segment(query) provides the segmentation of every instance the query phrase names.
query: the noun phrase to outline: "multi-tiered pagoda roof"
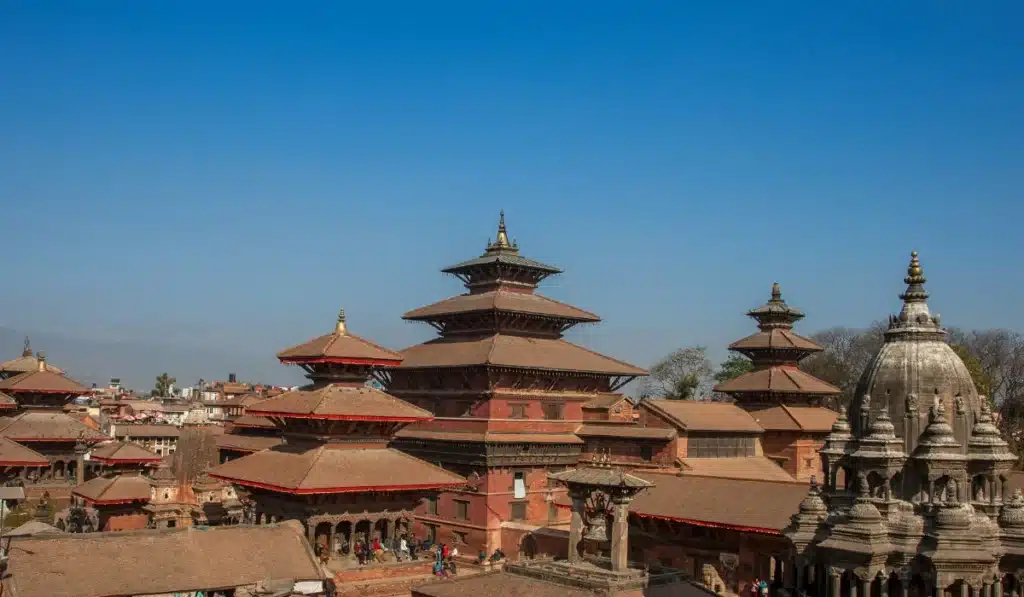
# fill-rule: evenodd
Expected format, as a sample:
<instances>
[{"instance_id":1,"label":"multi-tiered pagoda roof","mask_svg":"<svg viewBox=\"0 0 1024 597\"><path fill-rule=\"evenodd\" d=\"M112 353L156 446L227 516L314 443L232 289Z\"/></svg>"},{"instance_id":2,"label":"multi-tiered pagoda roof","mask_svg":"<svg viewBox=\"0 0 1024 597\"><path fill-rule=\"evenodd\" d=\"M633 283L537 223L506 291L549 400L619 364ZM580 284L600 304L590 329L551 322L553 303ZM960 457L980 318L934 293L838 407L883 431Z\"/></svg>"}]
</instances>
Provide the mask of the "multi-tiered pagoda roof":
<instances>
[{"instance_id":1,"label":"multi-tiered pagoda roof","mask_svg":"<svg viewBox=\"0 0 1024 597\"><path fill-rule=\"evenodd\" d=\"M431 414L366 384L376 368L394 366L401 362L402 356L348 332L343 311L333 332L284 351L277 356L283 363L302 365L312 382L309 386L268 399L250 407L247 414L269 420L282 429L285 443L220 465L210 472L213 477L241 485L287 494L327 494L357 492L422 490L462 486L464 478L388 447L391 436L405 424L432 419Z\"/></svg>"},{"instance_id":2,"label":"multi-tiered pagoda roof","mask_svg":"<svg viewBox=\"0 0 1024 597\"><path fill-rule=\"evenodd\" d=\"M20 357L0 363L0 379L13 376L22 373L36 371L39 367L40 356L33 354L28 338L26 338L24 349ZM62 374L65 372L59 368L47 363L45 366L46 370L58 374Z\"/></svg>"},{"instance_id":3,"label":"multi-tiered pagoda roof","mask_svg":"<svg viewBox=\"0 0 1024 597\"><path fill-rule=\"evenodd\" d=\"M793 325L805 316L803 312L787 304L783 299L779 285L775 283L772 288L771 299L765 304L748 312L749 316L758 322L759 331L730 345L729 349L749 357L754 365L752 371L716 386L715 391L730 394L738 403L750 405L776 405L787 404L791 406L816 402L819 398L840 394L840 389L799 369L799 362L810 355L821 351L822 347L813 341L794 332Z\"/></svg>"},{"instance_id":4,"label":"multi-tiered pagoda roof","mask_svg":"<svg viewBox=\"0 0 1024 597\"><path fill-rule=\"evenodd\" d=\"M469 292L405 313L404 320L429 322L440 334L440 338L403 350L402 370L450 367L486 366L585 373L618 378L611 389L616 390L633 378L646 374L645 370L566 341L561 336L576 324L600 322L600 317L588 311L536 294L536 287L547 277L561 273L560 269L521 255L517 243L510 240L502 212L495 239L481 256L441 270L460 279Z\"/></svg>"}]
</instances>

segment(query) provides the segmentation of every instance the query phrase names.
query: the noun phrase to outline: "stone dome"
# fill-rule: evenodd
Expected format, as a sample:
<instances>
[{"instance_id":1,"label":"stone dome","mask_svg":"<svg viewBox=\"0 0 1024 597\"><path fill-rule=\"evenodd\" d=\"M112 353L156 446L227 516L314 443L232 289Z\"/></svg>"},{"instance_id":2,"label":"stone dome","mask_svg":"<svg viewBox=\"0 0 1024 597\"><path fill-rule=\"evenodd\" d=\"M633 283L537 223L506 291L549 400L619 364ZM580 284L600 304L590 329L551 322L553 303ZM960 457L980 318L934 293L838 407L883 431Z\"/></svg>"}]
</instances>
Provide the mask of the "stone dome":
<instances>
[{"instance_id":1,"label":"stone dome","mask_svg":"<svg viewBox=\"0 0 1024 597\"><path fill-rule=\"evenodd\" d=\"M904 301L902 309L898 316L890 316L882 347L868 365L859 381L850 410L850 418L855 434L864 420L860 415L867 405L871 420L881 410L888 409L896 436L903 439L908 453L916 447L919 436L928 425L928 412L937 400L943 405L957 441L965 453L977 412L982 404L967 367L949 345L938 315L931 315L927 302L928 295L924 288L925 279L917 254L913 251L905 280L908 289L899 297Z\"/></svg>"}]
</instances>

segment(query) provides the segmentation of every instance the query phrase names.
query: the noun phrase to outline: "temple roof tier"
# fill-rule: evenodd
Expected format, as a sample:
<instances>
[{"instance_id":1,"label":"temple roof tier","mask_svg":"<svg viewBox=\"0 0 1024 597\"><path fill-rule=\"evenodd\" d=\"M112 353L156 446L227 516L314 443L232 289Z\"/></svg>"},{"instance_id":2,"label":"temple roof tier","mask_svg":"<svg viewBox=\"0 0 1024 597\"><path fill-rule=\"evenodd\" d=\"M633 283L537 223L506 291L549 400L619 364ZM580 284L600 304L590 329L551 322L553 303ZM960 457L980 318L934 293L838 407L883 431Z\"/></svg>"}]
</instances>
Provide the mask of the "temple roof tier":
<instances>
[{"instance_id":1,"label":"temple roof tier","mask_svg":"<svg viewBox=\"0 0 1024 597\"><path fill-rule=\"evenodd\" d=\"M17 374L39 370L41 360L44 361L44 366L47 371L58 374L64 374L63 370L45 362L45 358L42 354L34 355L26 338L25 343L25 347L21 356L17 358L0 363L0 375L12 376Z\"/></svg>"},{"instance_id":2,"label":"temple roof tier","mask_svg":"<svg viewBox=\"0 0 1024 597\"><path fill-rule=\"evenodd\" d=\"M565 371L589 373L612 376L639 376L648 374L645 370L560 339L538 338L500 334L494 334L475 338L440 338L407 348L401 352L405 358L400 369L455 367L486 365L525 369Z\"/></svg>"},{"instance_id":3,"label":"temple roof tier","mask_svg":"<svg viewBox=\"0 0 1024 597\"><path fill-rule=\"evenodd\" d=\"M731 394L747 394L751 393L766 394L799 394L827 396L841 394L840 389L801 370L795 366L779 365L755 370L715 386L715 391Z\"/></svg>"},{"instance_id":4,"label":"temple roof tier","mask_svg":"<svg viewBox=\"0 0 1024 597\"><path fill-rule=\"evenodd\" d=\"M277 426L270 419L247 413L231 421L232 428L263 429L277 429Z\"/></svg>"},{"instance_id":5,"label":"temple roof tier","mask_svg":"<svg viewBox=\"0 0 1024 597\"><path fill-rule=\"evenodd\" d=\"M790 306L783 300L779 283L775 282L772 287L770 300L763 305L748 312L747 315L755 319L762 330L777 329L775 328L787 329L791 328L795 322L800 320L805 316L802 311Z\"/></svg>"},{"instance_id":6,"label":"temple roof tier","mask_svg":"<svg viewBox=\"0 0 1024 597\"><path fill-rule=\"evenodd\" d=\"M150 501L152 494L152 487L149 480L138 474L121 474L113 476L94 478L74 488L71 492L92 504L101 505L111 505Z\"/></svg>"},{"instance_id":7,"label":"temple roof tier","mask_svg":"<svg viewBox=\"0 0 1024 597\"><path fill-rule=\"evenodd\" d=\"M575 485L586 486L599 489L623 489L635 491L653 487L655 483L628 473L620 469L595 463L560 472L548 474L548 478L570 486Z\"/></svg>"},{"instance_id":8,"label":"temple roof tier","mask_svg":"<svg viewBox=\"0 0 1024 597\"><path fill-rule=\"evenodd\" d=\"M0 436L8 438L18 442L75 442L82 440L90 443L94 443L111 439L108 437L64 413L37 411L28 411L9 417L0 417Z\"/></svg>"},{"instance_id":9,"label":"temple roof tier","mask_svg":"<svg viewBox=\"0 0 1024 597\"><path fill-rule=\"evenodd\" d=\"M548 276L563 273L560 269L520 255L518 245L509 238L502 210L495 240L489 243L484 253L479 257L442 269L442 272L457 276L470 290L499 286L507 286L531 289Z\"/></svg>"},{"instance_id":10,"label":"temple roof tier","mask_svg":"<svg viewBox=\"0 0 1024 597\"><path fill-rule=\"evenodd\" d=\"M405 491L428 490L462 487L466 484L465 478L391 448L342 448L327 446L301 451L289 446L279 446L221 464L209 471L210 476L240 485L288 494L327 494L378 491Z\"/></svg>"},{"instance_id":11,"label":"temple roof tier","mask_svg":"<svg viewBox=\"0 0 1024 597\"><path fill-rule=\"evenodd\" d=\"M90 389L67 377L61 373L57 373L45 368L45 360L40 360L36 370L24 372L0 381L0 391L12 394L24 393L41 394L73 394L78 395L90 393Z\"/></svg>"},{"instance_id":12,"label":"temple roof tier","mask_svg":"<svg viewBox=\"0 0 1024 597\"><path fill-rule=\"evenodd\" d=\"M0 392L0 410L15 409L18 407L16 400L6 393Z\"/></svg>"},{"instance_id":13,"label":"temple roof tier","mask_svg":"<svg viewBox=\"0 0 1024 597\"><path fill-rule=\"evenodd\" d=\"M335 328L331 333L317 337L302 344L281 351L277 356L280 361L291 364L326 364L369 365L382 367L397 366L402 360L402 355L348 332L344 310L339 313Z\"/></svg>"},{"instance_id":14,"label":"temple roof tier","mask_svg":"<svg viewBox=\"0 0 1024 597\"><path fill-rule=\"evenodd\" d=\"M822 407L813 407L780 405L773 407L751 411L751 414L761 427L768 431L802 431L816 433L828 433L839 416L838 412Z\"/></svg>"},{"instance_id":15,"label":"temple roof tier","mask_svg":"<svg viewBox=\"0 0 1024 597\"><path fill-rule=\"evenodd\" d=\"M262 436L244 435L229 433L225 433L216 437L216 445L219 450L229 450L239 452L257 452L283 444L283 440L279 437L273 436Z\"/></svg>"},{"instance_id":16,"label":"temple roof tier","mask_svg":"<svg viewBox=\"0 0 1024 597\"><path fill-rule=\"evenodd\" d=\"M134 443L118 442L112 442L91 450L90 459L105 464L155 464L160 462L162 457Z\"/></svg>"},{"instance_id":17,"label":"temple roof tier","mask_svg":"<svg viewBox=\"0 0 1024 597\"><path fill-rule=\"evenodd\" d=\"M581 445L585 442L574 433L534 433L512 432L491 432L421 429L414 427L408 427L395 433L395 439L412 440L432 440L474 443L505 444L542 444Z\"/></svg>"},{"instance_id":18,"label":"temple roof tier","mask_svg":"<svg viewBox=\"0 0 1024 597\"><path fill-rule=\"evenodd\" d=\"M798 360L804 356L824 350L819 344L788 329L774 328L766 331L761 331L730 344L729 349L743 354L751 358L761 352L772 351L783 353L794 353L794 360Z\"/></svg>"},{"instance_id":19,"label":"temple roof tier","mask_svg":"<svg viewBox=\"0 0 1024 597\"><path fill-rule=\"evenodd\" d=\"M5 437L0 437L0 467L17 467L21 466L36 467L49 466L50 462L48 458L31 449Z\"/></svg>"},{"instance_id":20,"label":"temple roof tier","mask_svg":"<svg viewBox=\"0 0 1024 597\"><path fill-rule=\"evenodd\" d=\"M431 420L433 416L430 412L398 399L376 388L335 384L331 384L320 388L291 391L263 401L250 407L247 412L252 415L263 417L296 418L347 421L367 421L412 422Z\"/></svg>"},{"instance_id":21,"label":"temple roof tier","mask_svg":"<svg viewBox=\"0 0 1024 597\"><path fill-rule=\"evenodd\" d=\"M543 317L581 323L595 323L601 321L600 317L595 314L541 295L504 289L498 289L485 292L459 295L404 313L403 319L413 321L423 321L442 320L458 314L493 312L505 312Z\"/></svg>"}]
</instances>

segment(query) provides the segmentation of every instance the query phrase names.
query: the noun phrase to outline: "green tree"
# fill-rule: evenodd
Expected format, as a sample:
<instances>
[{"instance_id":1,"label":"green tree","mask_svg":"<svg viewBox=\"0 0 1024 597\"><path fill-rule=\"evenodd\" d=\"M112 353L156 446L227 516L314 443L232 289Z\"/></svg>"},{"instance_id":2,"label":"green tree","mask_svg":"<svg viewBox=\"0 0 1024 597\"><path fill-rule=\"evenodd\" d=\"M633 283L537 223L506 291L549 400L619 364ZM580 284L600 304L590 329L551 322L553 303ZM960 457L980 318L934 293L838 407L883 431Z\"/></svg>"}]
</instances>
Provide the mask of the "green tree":
<instances>
[{"instance_id":1,"label":"green tree","mask_svg":"<svg viewBox=\"0 0 1024 597\"><path fill-rule=\"evenodd\" d=\"M951 347L960 358L966 366L971 376L978 394L985 396L991 401L992 381L988 374L986 373L980 360L974 356L966 346L961 344L952 344Z\"/></svg>"},{"instance_id":2,"label":"green tree","mask_svg":"<svg viewBox=\"0 0 1024 597\"><path fill-rule=\"evenodd\" d=\"M738 354L732 354L721 364L719 369L713 376L715 383L723 383L738 377L749 372L753 369L753 365L750 359Z\"/></svg>"},{"instance_id":3,"label":"green tree","mask_svg":"<svg viewBox=\"0 0 1024 597\"><path fill-rule=\"evenodd\" d=\"M679 349L664 358L651 367L649 375L640 391L640 397L657 397L686 400L699 398L708 393L713 369L710 361L706 355L706 346L696 346Z\"/></svg>"},{"instance_id":4,"label":"green tree","mask_svg":"<svg viewBox=\"0 0 1024 597\"><path fill-rule=\"evenodd\" d=\"M170 376L166 372L156 377L156 384L152 395L156 397L165 397L169 395L172 386L176 383L176 379Z\"/></svg>"}]
</instances>

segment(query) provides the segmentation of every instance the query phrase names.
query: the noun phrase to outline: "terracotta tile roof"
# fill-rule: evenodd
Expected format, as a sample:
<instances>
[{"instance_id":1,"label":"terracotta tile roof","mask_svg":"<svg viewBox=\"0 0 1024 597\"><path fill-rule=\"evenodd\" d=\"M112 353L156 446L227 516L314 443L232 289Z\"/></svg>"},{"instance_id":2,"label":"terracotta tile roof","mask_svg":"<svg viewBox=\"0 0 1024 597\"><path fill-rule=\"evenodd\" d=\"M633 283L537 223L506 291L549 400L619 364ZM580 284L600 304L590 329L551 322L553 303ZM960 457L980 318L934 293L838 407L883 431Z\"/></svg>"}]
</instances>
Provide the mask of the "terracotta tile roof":
<instances>
[{"instance_id":1,"label":"terracotta tile roof","mask_svg":"<svg viewBox=\"0 0 1024 597\"><path fill-rule=\"evenodd\" d=\"M519 443L542 444L565 444L576 445L585 443L573 433L534 433L470 432L423 430L407 427L397 432L394 437L398 439L414 439L480 443Z\"/></svg>"},{"instance_id":2,"label":"terracotta tile roof","mask_svg":"<svg viewBox=\"0 0 1024 597\"><path fill-rule=\"evenodd\" d=\"M746 337L729 345L730 350L742 351L746 350L783 349L810 351L822 351L822 346L788 329L775 328L767 331L762 331Z\"/></svg>"},{"instance_id":3,"label":"terracotta tile roof","mask_svg":"<svg viewBox=\"0 0 1024 597\"><path fill-rule=\"evenodd\" d=\"M825 433L830 432L832 425L838 417L838 413L823 407L806 407L782 405L760 410L752 411L751 414L761 427L769 431L799 431Z\"/></svg>"},{"instance_id":4,"label":"terracotta tile roof","mask_svg":"<svg viewBox=\"0 0 1024 597\"><path fill-rule=\"evenodd\" d=\"M0 417L0 436L20 442L47 441L51 440L62 441L78 441L80 434L88 443L110 439L108 437L64 413L40 411L28 411L9 417Z\"/></svg>"},{"instance_id":5,"label":"terracotta tile roof","mask_svg":"<svg viewBox=\"0 0 1024 597\"><path fill-rule=\"evenodd\" d=\"M302 344L281 351L277 356L279 360L286 363L351 362L365 361L369 364L396 366L402 359L402 355L355 335L345 332L340 334L337 330L332 333L317 337Z\"/></svg>"},{"instance_id":6,"label":"terracotta tile roof","mask_svg":"<svg viewBox=\"0 0 1024 597\"><path fill-rule=\"evenodd\" d=\"M129 463L157 463L161 460L160 456L134 443L112 442L91 450L90 459L106 464Z\"/></svg>"},{"instance_id":7,"label":"terracotta tile roof","mask_svg":"<svg viewBox=\"0 0 1024 597\"><path fill-rule=\"evenodd\" d=\"M775 462L763 456L751 456L749 457L712 458L686 458L679 461L683 467L683 474L687 475L759 480L786 481L792 482L796 480Z\"/></svg>"},{"instance_id":8,"label":"terracotta tile roof","mask_svg":"<svg viewBox=\"0 0 1024 597\"><path fill-rule=\"evenodd\" d=\"M475 365L487 365L546 370L589 372L610 375L640 376L648 374L645 370L560 339L535 338L497 334L483 337L469 338L458 337L440 338L402 350L405 359L400 368L457 367Z\"/></svg>"},{"instance_id":9,"label":"terracotta tile roof","mask_svg":"<svg viewBox=\"0 0 1024 597\"><path fill-rule=\"evenodd\" d=\"M263 401L248 408L247 412L259 416L263 416L342 420L370 420L414 422L433 419L433 415L428 411L412 405L375 388L363 386L348 386L333 384L317 389L291 391Z\"/></svg>"},{"instance_id":10,"label":"terracotta tile roof","mask_svg":"<svg viewBox=\"0 0 1024 597\"><path fill-rule=\"evenodd\" d=\"M430 320L454 314L489 311L499 311L520 313L544 316L581 322L600 322L600 317L595 314L561 302L540 295L499 289L477 294L464 294L404 313L403 320Z\"/></svg>"},{"instance_id":11,"label":"terracotta tile roof","mask_svg":"<svg viewBox=\"0 0 1024 597\"><path fill-rule=\"evenodd\" d=\"M0 363L0 372L12 374L15 374L39 370L39 360L37 356L29 354L21 356L17 358ZM64 371L46 362L45 366L46 370L58 374L63 374Z\"/></svg>"},{"instance_id":12,"label":"terracotta tile roof","mask_svg":"<svg viewBox=\"0 0 1024 597\"><path fill-rule=\"evenodd\" d=\"M239 427L265 429L276 429L277 427L270 419L254 415L248 413L233 420L231 423L233 427Z\"/></svg>"},{"instance_id":13,"label":"terracotta tile roof","mask_svg":"<svg viewBox=\"0 0 1024 597\"><path fill-rule=\"evenodd\" d=\"M62 534L64 532L51 525L39 521L31 520L4 534L5 537L23 537L44 534Z\"/></svg>"},{"instance_id":14,"label":"terracotta tile roof","mask_svg":"<svg viewBox=\"0 0 1024 597\"><path fill-rule=\"evenodd\" d=\"M283 440L279 437L271 436L255 436L226 433L216 437L216 444L218 449L224 449L242 452L256 452L282 444Z\"/></svg>"},{"instance_id":15,"label":"terracotta tile roof","mask_svg":"<svg viewBox=\"0 0 1024 597\"><path fill-rule=\"evenodd\" d=\"M642 427L632 424L583 424L575 433L582 437L598 437L644 439L669 441L677 437L677 430L670 428Z\"/></svg>"},{"instance_id":16,"label":"terracotta tile roof","mask_svg":"<svg viewBox=\"0 0 1024 597\"><path fill-rule=\"evenodd\" d=\"M582 408L586 409L601 410L608 410L621 402L628 399L625 395L616 393L609 393L597 397L583 404Z\"/></svg>"},{"instance_id":17,"label":"terracotta tile roof","mask_svg":"<svg viewBox=\"0 0 1024 597\"><path fill-rule=\"evenodd\" d=\"M726 393L773 393L825 395L833 395L841 393L840 389L828 383L818 379L806 373L794 366L776 366L750 372L715 386L714 391Z\"/></svg>"},{"instance_id":18,"label":"terracotta tile roof","mask_svg":"<svg viewBox=\"0 0 1024 597\"><path fill-rule=\"evenodd\" d=\"M14 398L7 394L0 392L0 410L11 409L16 409L18 405Z\"/></svg>"},{"instance_id":19,"label":"terracotta tile roof","mask_svg":"<svg viewBox=\"0 0 1024 597\"><path fill-rule=\"evenodd\" d=\"M114 436L120 438L178 437L180 436L180 430L177 426L165 424L116 424Z\"/></svg>"},{"instance_id":20,"label":"terracotta tile roof","mask_svg":"<svg viewBox=\"0 0 1024 597\"><path fill-rule=\"evenodd\" d=\"M714 431L744 433L762 433L763 429L757 423L746 411L730 403L703 401L659 399L645 399L640 404L641 408L648 408L688 432L699 432Z\"/></svg>"},{"instance_id":21,"label":"terracotta tile roof","mask_svg":"<svg viewBox=\"0 0 1024 597\"><path fill-rule=\"evenodd\" d=\"M563 273L559 268L545 264L527 257L519 255L517 251L505 251L503 252L488 252L476 258L442 269L442 273L458 273L463 270L477 267L482 265L501 264L511 265L545 272L549 274Z\"/></svg>"},{"instance_id":22,"label":"terracotta tile roof","mask_svg":"<svg viewBox=\"0 0 1024 597\"><path fill-rule=\"evenodd\" d=\"M290 446L282 445L271 449L253 453L220 465L209 471L211 476L234 483L294 494L317 494L390 490L394 491L458 487L467 483L464 478L394 449L386 448L342 448L323 446L303 451Z\"/></svg>"},{"instance_id":23,"label":"terracotta tile roof","mask_svg":"<svg viewBox=\"0 0 1024 597\"><path fill-rule=\"evenodd\" d=\"M75 381L61 374L50 371L42 371L36 370L19 374L0 381L0 391L12 394L23 393L47 393L70 394L82 394L89 393L89 389Z\"/></svg>"},{"instance_id":24,"label":"terracotta tile roof","mask_svg":"<svg viewBox=\"0 0 1024 597\"><path fill-rule=\"evenodd\" d=\"M0 437L0 466L50 466L49 459L41 454L12 440L5 437Z\"/></svg>"},{"instance_id":25,"label":"terracotta tile roof","mask_svg":"<svg viewBox=\"0 0 1024 597\"><path fill-rule=\"evenodd\" d=\"M238 394L220 400L204 402L204 405L211 406L227 407L234 406L247 406L259 403L266 398L256 394Z\"/></svg>"},{"instance_id":26,"label":"terracotta tile roof","mask_svg":"<svg viewBox=\"0 0 1024 597\"><path fill-rule=\"evenodd\" d=\"M77 534L48 535L15 539L5 583L12 595L19 597L84 597L186 593L201 590L224 589L253 584L269 579L322 580L323 576L299 523L290 521L277 525L233 526Z\"/></svg>"},{"instance_id":27,"label":"terracotta tile roof","mask_svg":"<svg viewBox=\"0 0 1024 597\"><path fill-rule=\"evenodd\" d=\"M756 480L743 480L687 475L681 476L636 472L637 476L653 482L655 486L639 494L631 504L631 514L703 525L777 534L790 523L790 517L798 511L799 505L807 494L807 483L802 483Z\"/></svg>"},{"instance_id":28,"label":"terracotta tile roof","mask_svg":"<svg viewBox=\"0 0 1024 597\"><path fill-rule=\"evenodd\" d=\"M149 480L138 474L120 474L115 476L105 477L96 477L74 488L71 492L93 504L121 504L139 501L145 502L150 500L152 487Z\"/></svg>"},{"instance_id":29,"label":"terracotta tile roof","mask_svg":"<svg viewBox=\"0 0 1024 597\"><path fill-rule=\"evenodd\" d=\"M68 416L88 427L99 432L101 430L101 426L99 422L86 412L69 412Z\"/></svg>"}]
</instances>

